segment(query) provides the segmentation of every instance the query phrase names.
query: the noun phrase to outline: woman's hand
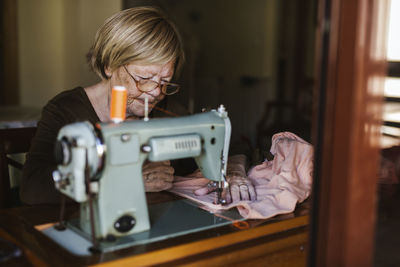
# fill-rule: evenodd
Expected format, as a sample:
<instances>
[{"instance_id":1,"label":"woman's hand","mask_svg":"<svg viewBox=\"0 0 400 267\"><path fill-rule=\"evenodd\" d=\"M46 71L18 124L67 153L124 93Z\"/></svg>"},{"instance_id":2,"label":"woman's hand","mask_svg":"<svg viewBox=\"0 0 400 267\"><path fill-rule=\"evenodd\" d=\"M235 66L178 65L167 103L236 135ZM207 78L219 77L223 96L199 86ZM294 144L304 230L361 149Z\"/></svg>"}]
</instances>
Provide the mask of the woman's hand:
<instances>
[{"instance_id":1,"label":"woman's hand","mask_svg":"<svg viewBox=\"0 0 400 267\"><path fill-rule=\"evenodd\" d=\"M144 181L145 191L148 192L158 192L164 190L170 189L172 187L172 183L174 179L174 170L169 161L154 162L146 161L143 165L142 172Z\"/></svg>"},{"instance_id":2,"label":"woman's hand","mask_svg":"<svg viewBox=\"0 0 400 267\"><path fill-rule=\"evenodd\" d=\"M235 202L237 202L241 200L255 201L256 199L256 194L254 186L245 174L235 173L229 174L228 172L227 179L229 186L229 192L225 193L225 197L228 203Z\"/></svg>"},{"instance_id":3,"label":"woman's hand","mask_svg":"<svg viewBox=\"0 0 400 267\"><path fill-rule=\"evenodd\" d=\"M230 157L228 162L227 173L227 180L229 187L227 191L222 193L222 197L226 199L227 204L233 202L237 202L241 200L247 200L252 201L256 200L256 194L255 189L251 182L248 178L246 174L246 156L242 155L236 155ZM195 191L195 195L205 195L216 190L216 186L206 186Z\"/></svg>"}]
</instances>

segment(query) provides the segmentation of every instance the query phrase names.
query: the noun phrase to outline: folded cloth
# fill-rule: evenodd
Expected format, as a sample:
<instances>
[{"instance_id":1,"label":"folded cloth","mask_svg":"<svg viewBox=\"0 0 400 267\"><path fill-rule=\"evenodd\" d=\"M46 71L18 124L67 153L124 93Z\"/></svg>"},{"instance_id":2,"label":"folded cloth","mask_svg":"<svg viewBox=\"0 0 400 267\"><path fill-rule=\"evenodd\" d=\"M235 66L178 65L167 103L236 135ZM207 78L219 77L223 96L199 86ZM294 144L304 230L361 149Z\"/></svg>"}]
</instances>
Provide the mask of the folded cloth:
<instances>
[{"instance_id":1,"label":"folded cloth","mask_svg":"<svg viewBox=\"0 0 400 267\"><path fill-rule=\"evenodd\" d=\"M215 204L216 196L215 192L200 197L193 192L209 184L209 180L201 176L200 172L195 173L187 177L176 177L173 187L169 191L199 203L201 207L212 212L229 209L236 207L241 215L245 218L250 219L264 219L272 217L278 214L291 213L295 208L297 203L301 203L310 195L312 186L313 160L313 146L291 132L284 132L273 135L272 139L272 145L270 151L274 156L272 161L265 160L262 164L251 167L248 173L248 177L255 187L257 198L255 201L244 200L237 201L224 206Z\"/></svg>"}]
</instances>

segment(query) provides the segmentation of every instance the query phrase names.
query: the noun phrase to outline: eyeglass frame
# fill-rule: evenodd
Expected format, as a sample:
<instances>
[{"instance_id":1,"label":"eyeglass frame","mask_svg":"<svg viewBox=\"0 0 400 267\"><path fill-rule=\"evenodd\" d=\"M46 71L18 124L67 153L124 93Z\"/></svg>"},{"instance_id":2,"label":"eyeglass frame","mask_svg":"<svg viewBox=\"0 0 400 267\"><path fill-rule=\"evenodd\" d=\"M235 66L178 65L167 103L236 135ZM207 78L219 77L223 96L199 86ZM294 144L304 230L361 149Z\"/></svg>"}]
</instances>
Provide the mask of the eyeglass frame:
<instances>
[{"instance_id":1,"label":"eyeglass frame","mask_svg":"<svg viewBox=\"0 0 400 267\"><path fill-rule=\"evenodd\" d=\"M124 68L127 73L134 81L137 89L143 93L147 93L150 92L158 87L160 88L160 92L165 95L172 95L177 93L180 89L180 85L178 84L166 82L163 82L163 83L152 80L148 78L142 78L139 80L135 79L135 78L127 69L125 65L123 65ZM144 81L151 82L157 84L153 89L149 90L146 91L141 89L139 83L140 81ZM168 85L176 86L177 88L175 92L168 94L164 91L166 90L162 88L166 88Z\"/></svg>"}]
</instances>

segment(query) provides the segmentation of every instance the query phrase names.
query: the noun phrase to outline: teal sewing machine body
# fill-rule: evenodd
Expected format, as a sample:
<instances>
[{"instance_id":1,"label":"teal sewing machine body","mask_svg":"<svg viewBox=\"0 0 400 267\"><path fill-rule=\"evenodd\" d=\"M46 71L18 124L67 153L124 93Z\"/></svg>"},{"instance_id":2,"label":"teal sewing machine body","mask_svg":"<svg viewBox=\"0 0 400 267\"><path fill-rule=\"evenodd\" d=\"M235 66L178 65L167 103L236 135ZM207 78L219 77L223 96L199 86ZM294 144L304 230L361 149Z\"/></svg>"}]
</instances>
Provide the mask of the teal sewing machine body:
<instances>
[{"instance_id":1,"label":"teal sewing machine body","mask_svg":"<svg viewBox=\"0 0 400 267\"><path fill-rule=\"evenodd\" d=\"M81 204L79 224L82 231L88 235L95 235L97 239L106 239L110 237L122 237L150 230L149 216L142 175L142 166L145 160L154 161L159 161L193 157L205 177L216 182L220 186L224 184L231 130L231 124L223 105L218 110L177 118L152 119L148 121L127 121L120 123L100 123L95 129L89 122L80 122L65 126L59 131L56 153L59 168L53 174L56 187L60 192L68 196Z\"/></svg>"}]
</instances>

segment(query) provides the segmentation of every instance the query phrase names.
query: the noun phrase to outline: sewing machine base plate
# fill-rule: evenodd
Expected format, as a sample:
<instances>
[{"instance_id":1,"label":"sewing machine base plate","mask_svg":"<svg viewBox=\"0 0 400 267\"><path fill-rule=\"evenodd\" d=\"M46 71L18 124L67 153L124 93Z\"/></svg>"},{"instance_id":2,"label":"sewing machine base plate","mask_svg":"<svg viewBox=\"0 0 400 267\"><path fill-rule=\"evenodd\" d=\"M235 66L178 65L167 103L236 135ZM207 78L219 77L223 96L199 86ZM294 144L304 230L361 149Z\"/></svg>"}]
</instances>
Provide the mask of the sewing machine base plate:
<instances>
[{"instance_id":1,"label":"sewing machine base plate","mask_svg":"<svg viewBox=\"0 0 400 267\"><path fill-rule=\"evenodd\" d=\"M146 244L200 231L225 225L233 223L231 220L244 220L236 209L222 212L224 218L218 217L213 214L201 209L195 204L187 200L178 200L149 206L149 211L151 226L151 230L118 238L112 242L103 241L99 242L99 249L103 252L107 252L129 247ZM67 229L63 231L59 231L51 227L44 230L42 232L67 250L74 254L81 255L90 255L89 247L92 247L90 236L80 230L79 225L79 219L68 221ZM230 220L224 219L228 217Z\"/></svg>"}]
</instances>

